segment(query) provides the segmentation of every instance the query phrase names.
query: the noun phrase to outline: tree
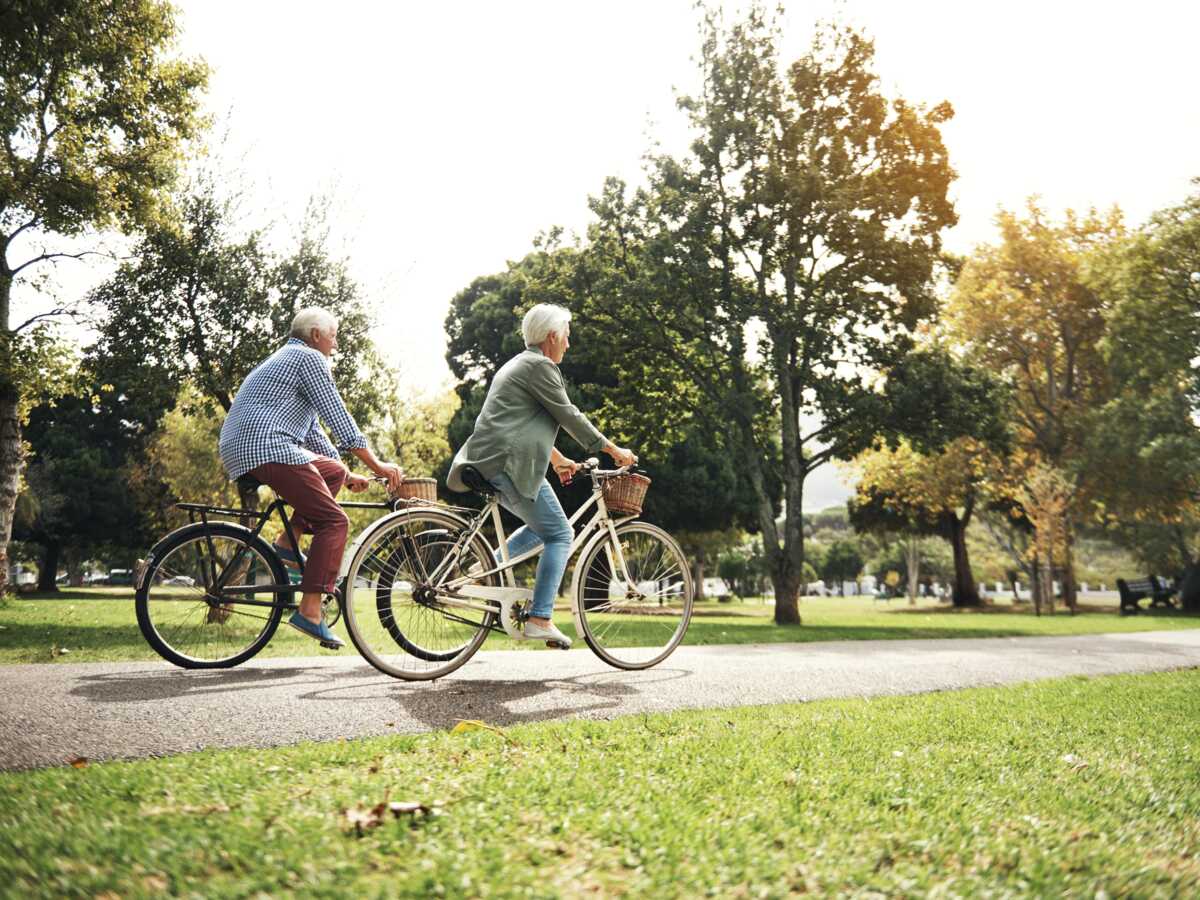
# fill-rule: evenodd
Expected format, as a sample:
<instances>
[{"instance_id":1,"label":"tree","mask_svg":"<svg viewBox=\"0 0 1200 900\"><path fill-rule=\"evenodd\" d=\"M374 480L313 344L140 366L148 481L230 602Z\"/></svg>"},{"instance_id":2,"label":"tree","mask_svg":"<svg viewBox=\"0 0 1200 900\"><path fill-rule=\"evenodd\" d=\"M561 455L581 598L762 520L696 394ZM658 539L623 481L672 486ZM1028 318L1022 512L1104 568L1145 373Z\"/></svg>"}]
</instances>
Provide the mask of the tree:
<instances>
[{"instance_id":1,"label":"tree","mask_svg":"<svg viewBox=\"0 0 1200 900\"><path fill-rule=\"evenodd\" d=\"M205 66L169 55L177 34L172 5L154 0L97 3L92 0L13 0L0 18L0 195L0 595L7 581L7 548L23 462L22 427L51 355L57 352L44 322L65 309L42 312L19 324L10 319L13 286L43 263L84 256L87 251L29 245L33 236L78 238L105 228L135 229L154 219L161 192L172 182L181 149L199 130L198 95L207 82Z\"/></svg>"},{"instance_id":2,"label":"tree","mask_svg":"<svg viewBox=\"0 0 1200 900\"><path fill-rule=\"evenodd\" d=\"M1151 571L1183 574L1183 607L1200 610L1200 433L1195 420L1200 408L1200 375L1192 364L1200 339L1200 194L1197 190L1181 204L1159 211L1129 240L1111 249L1093 268L1095 279L1110 305L1102 350L1114 383L1113 397L1093 415L1090 426L1105 439L1087 444L1086 463L1093 472L1100 517Z\"/></svg>"},{"instance_id":3,"label":"tree","mask_svg":"<svg viewBox=\"0 0 1200 900\"><path fill-rule=\"evenodd\" d=\"M934 313L933 275L941 253L941 231L956 221L946 190L953 176L938 128L953 115L948 103L928 109L884 96L872 71L873 43L858 32L828 26L817 34L811 50L783 72L776 53L777 31L758 6L743 21L725 29L713 13L706 13L700 63L704 87L699 95L680 99L696 131L691 155L679 160L662 155L651 160L648 188L628 197L619 182L610 182L592 207L597 216L577 280L589 319L624 334L621 388L631 397L647 397L657 419L685 421L698 396L721 416L724 436L745 471L774 586L776 622L796 623L804 557L802 508L805 478L832 458L853 456L883 424L885 408L873 379L905 356L914 327ZM779 529L769 487L772 482L783 486L785 517Z\"/></svg>"},{"instance_id":4,"label":"tree","mask_svg":"<svg viewBox=\"0 0 1200 900\"><path fill-rule=\"evenodd\" d=\"M999 373L1011 383L1017 445L1024 449L1031 474L1039 463L1060 470L1073 480L1075 491L1061 524L1066 540L1064 579L1068 604L1074 605L1073 522L1087 512L1089 495L1097 485L1081 462L1093 437L1091 412L1112 398L1113 383L1101 349L1106 330L1106 297L1096 284L1092 269L1095 261L1122 241L1125 234L1119 211L1079 217L1069 210L1062 225L1051 224L1035 201L1030 201L1024 219L1005 211L996 218L1002 235L999 245L982 247L964 264L946 311L951 334L967 347L972 360Z\"/></svg>"},{"instance_id":5,"label":"tree","mask_svg":"<svg viewBox=\"0 0 1200 900\"><path fill-rule=\"evenodd\" d=\"M828 584L837 584L840 594L844 597L844 585L846 581L857 580L865 564L858 546L853 540L839 539L832 543L826 552L820 571L822 579Z\"/></svg>"},{"instance_id":6,"label":"tree","mask_svg":"<svg viewBox=\"0 0 1200 900\"><path fill-rule=\"evenodd\" d=\"M126 371L141 374L130 391L177 393L189 382L222 419L246 375L286 339L292 318L302 306L323 305L339 319L339 350L333 374L348 408L363 425L380 414L384 403L379 386L389 383L369 335L370 316L345 263L330 257L321 205L311 205L291 254L280 256L267 249L267 237L260 229L237 235L237 202L220 196L214 175L203 172L163 221L148 230L136 249L136 261L121 266L113 277L92 292L91 299L104 313L98 351ZM253 509L257 498L251 491L242 497L243 504Z\"/></svg>"},{"instance_id":7,"label":"tree","mask_svg":"<svg viewBox=\"0 0 1200 900\"><path fill-rule=\"evenodd\" d=\"M1038 574L1040 581L1040 591L1035 594L1035 611L1040 617L1043 604L1051 614L1054 609L1053 576L1056 562L1066 557L1067 535L1060 526L1066 521L1067 510L1073 500L1074 484L1061 472L1043 463L1037 463L1027 478L1020 497L1024 513L1034 529L1034 540L1032 549L1036 556ZM1064 585L1064 596L1071 599L1074 594ZM1074 613L1073 600L1067 599Z\"/></svg>"},{"instance_id":8,"label":"tree","mask_svg":"<svg viewBox=\"0 0 1200 900\"><path fill-rule=\"evenodd\" d=\"M459 383L456 390L462 403L448 427L450 449L455 450L468 438L492 377L501 365L523 348L519 324L524 311L536 302L554 302L579 312L572 328L573 344L561 367L573 399L609 435L638 449L642 466L653 480L642 514L676 534L691 559L697 590L702 593L703 570L736 538L737 528L755 524L756 513L738 460L725 440L720 414L701 403L684 422L672 426L654 413L654 405L645 398L630 399L620 386L627 353L625 332L589 319L576 279L580 276L580 252L569 248L543 247L531 253L504 272L478 278L453 298L445 326L449 337L447 360ZM564 490L551 478L551 483L569 510L586 500L587 486L581 482ZM559 435L560 449L569 456L578 456L578 448L568 436Z\"/></svg>"},{"instance_id":9,"label":"tree","mask_svg":"<svg viewBox=\"0 0 1200 900\"><path fill-rule=\"evenodd\" d=\"M151 521L129 489L126 478L131 466L145 451L145 436L136 423L138 415L111 385L96 383L93 372L86 372L94 378L92 390L55 399L32 410L25 434L32 451L13 533L16 540L37 543L41 549L38 590L56 591L55 578L60 564L66 562L69 572L78 573L81 562L99 554L118 558L129 563L150 538Z\"/></svg>"},{"instance_id":10,"label":"tree","mask_svg":"<svg viewBox=\"0 0 1200 900\"><path fill-rule=\"evenodd\" d=\"M860 474L855 497L849 505L851 520L858 530L897 532L941 537L951 545L954 559L953 603L957 606L979 606L980 598L969 560L966 532L977 507L985 501L988 477L999 464L980 443L970 438L960 438L935 455L917 453L906 441L893 448L881 447L863 454L855 462Z\"/></svg>"}]
</instances>

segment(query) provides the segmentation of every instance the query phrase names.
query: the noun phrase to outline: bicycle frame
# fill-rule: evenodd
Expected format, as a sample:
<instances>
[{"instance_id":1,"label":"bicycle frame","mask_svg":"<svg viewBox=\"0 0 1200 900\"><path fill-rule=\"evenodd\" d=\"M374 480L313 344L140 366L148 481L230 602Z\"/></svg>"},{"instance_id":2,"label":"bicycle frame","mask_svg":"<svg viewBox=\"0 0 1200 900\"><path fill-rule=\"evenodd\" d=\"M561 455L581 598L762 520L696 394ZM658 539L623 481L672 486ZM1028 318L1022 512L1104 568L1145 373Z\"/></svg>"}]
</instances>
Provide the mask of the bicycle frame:
<instances>
[{"instance_id":1,"label":"bicycle frame","mask_svg":"<svg viewBox=\"0 0 1200 900\"><path fill-rule=\"evenodd\" d=\"M209 555L209 574L213 587L211 592L216 599L240 605L271 607L280 606L286 610L297 608L298 603L285 601L279 596L283 591L294 592L299 588L293 583L281 584L226 585L230 572L235 572L247 548L243 547L218 573L216 569L216 554L211 535L205 532ZM261 512L191 503L176 503L177 507L188 512L190 526L198 524L208 527L210 515L231 517L241 520L257 519L257 524L252 528L247 526L251 539L259 537L268 520L277 512L285 533L293 547L299 547L299 542L286 511L287 503L281 497L277 497ZM344 508L374 508L392 510L396 509L395 503L343 501L338 504ZM270 601L253 599L248 595L274 593L274 598ZM303 576L305 562L298 558L298 570ZM149 559L140 561L142 573L148 568ZM140 587L141 572L134 583Z\"/></svg>"},{"instance_id":2,"label":"bicycle frame","mask_svg":"<svg viewBox=\"0 0 1200 900\"><path fill-rule=\"evenodd\" d=\"M517 565L537 557L545 549L543 544L515 557L509 557L507 547L508 536L504 530L498 497L492 497L456 540L454 545L429 576L429 581L436 587L438 604L446 607L499 614L503 631L516 638L512 604L531 598L532 590L516 587L513 571ZM615 519L609 514L599 481L594 481L592 496L567 520L573 528L592 507L596 507L591 517L573 539L568 554L569 559L605 531L610 539L605 549L611 571L621 573L627 582L632 582L615 528L637 516L623 516ZM495 528L501 562L490 569L439 582L445 573L453 568L471 542L489 519ZM500 575L507 586L499 588L477 584L481 580L496 574Z\"/></svg>"}]
</instances>

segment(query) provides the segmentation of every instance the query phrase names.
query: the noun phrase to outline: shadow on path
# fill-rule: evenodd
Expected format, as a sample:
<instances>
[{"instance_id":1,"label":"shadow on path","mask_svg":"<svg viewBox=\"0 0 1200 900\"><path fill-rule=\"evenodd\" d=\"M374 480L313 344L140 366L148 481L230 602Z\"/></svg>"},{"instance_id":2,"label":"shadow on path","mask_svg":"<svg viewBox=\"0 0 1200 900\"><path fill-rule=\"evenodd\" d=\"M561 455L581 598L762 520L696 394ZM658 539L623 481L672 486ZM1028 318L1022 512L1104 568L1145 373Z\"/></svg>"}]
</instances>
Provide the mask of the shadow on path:
<instances>
[{"instance_id":1,"label":"shadow on path","mask_svg":"<svg viewBox=\"0 0 1200 900\"><path fill-rule=\"evenodd\" d=\"M344 679L357 679L380 675L375 670L363 667L348 669L334 669L318 666L293 666L287 667L240 668L215 670L187 670L161 669L124 673L110 673L78 676L78 685L68 693L95 701L119 703L154 701L206 694L227 694L231 692L271 688L280 683L296 679L297 688L307 684L323 684Z\"/></svg>"},{"instance_id":2,"label":"shadow on path","mask_svg":"<svg viewBox=\"0 0 1200 900\"><path fill-rule=\"evenodd\" d=\"M300 698L351 702L367 699L395 701L398 714L424 726L423 730L449 729L462 719L480 720L493 725L509 725L547 720L622 708L624 700L643 694L647 686L688 677L694 671L680 668L657 668L643 671L617 671L607 669L566 678L445 680L425 685L388 683L366 686L342 685L308 692ZM553 695L553 702L545 703L547 695Z\"/></svg>"}]
</instances>

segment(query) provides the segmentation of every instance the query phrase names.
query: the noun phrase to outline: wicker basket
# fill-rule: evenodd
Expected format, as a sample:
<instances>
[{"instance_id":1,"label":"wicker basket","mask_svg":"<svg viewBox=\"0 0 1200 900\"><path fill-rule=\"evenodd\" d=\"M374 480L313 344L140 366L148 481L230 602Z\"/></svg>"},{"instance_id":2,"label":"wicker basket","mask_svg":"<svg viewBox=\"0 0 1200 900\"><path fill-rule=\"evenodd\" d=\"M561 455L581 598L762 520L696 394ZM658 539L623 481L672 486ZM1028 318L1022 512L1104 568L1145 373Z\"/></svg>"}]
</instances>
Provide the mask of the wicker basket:
<instances>
[{"instance_id":1,"label":"wicker basket","mask_svg":"<svg viewBox=\"0 0 1200 900\"><path fill-rule=\"evenodd\" d=\"M432 478L406 478L401 484L394 496L398 499L422 501L430 503L437 502L437 480Z\"/></svg>"},{"instance_id":2,"label":"wicker basket","mask_svg":"<svg viewBox=\"0 0 1200 900\"><path fill-rule=\"evenodd\" d=\"M624 515L640 515L642 508L642 503L652 479L640 474L630 473L608 479L603 483L603 493L606 506L612 512Z\"/></svg>"}]
</instances>

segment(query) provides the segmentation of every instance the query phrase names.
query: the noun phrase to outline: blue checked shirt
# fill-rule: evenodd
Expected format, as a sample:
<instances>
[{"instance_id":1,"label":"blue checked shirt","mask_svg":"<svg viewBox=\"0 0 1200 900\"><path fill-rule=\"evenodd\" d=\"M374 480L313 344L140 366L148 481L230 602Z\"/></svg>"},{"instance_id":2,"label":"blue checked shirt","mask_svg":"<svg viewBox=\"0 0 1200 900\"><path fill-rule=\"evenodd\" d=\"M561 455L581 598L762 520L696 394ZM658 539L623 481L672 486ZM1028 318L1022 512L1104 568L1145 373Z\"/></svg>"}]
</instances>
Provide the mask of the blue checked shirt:
<instances>
[{"instance_id":1,"label":"blue checked shirt","mask_svg":"<svg viewBox=\"0 0 1200 900\"><path fill-rule=\"evenodd\" d=\"M367 442L341 400L333 381L326 358L318 351L297 338L291 338L284 346L253 370L244 381L222 426L219 443L220 456L230 479L235 479L264 463L305 465L320 456L337 459L340 454L318 425L318 417L329 427L342 450L367 447Z\"/></svg>"}]
</instances>

